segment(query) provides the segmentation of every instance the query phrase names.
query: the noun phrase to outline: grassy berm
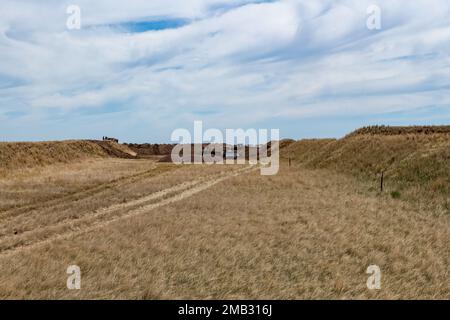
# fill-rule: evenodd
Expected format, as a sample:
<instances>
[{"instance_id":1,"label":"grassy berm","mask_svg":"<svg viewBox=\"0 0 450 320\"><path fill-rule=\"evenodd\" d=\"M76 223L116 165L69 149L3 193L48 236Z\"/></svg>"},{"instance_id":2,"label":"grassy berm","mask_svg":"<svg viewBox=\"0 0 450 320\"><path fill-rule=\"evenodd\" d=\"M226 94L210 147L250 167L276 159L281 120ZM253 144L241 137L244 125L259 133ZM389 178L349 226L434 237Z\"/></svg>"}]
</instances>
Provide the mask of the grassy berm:
<instances>
[{"instance_id":1,"label":"grassy berm","mask_svg":"<svg viewBox=\"0 0 450 320\"><path fill-rule=\"evenodd\" d=\"M282 156L286 162L290 156L293 164L316 169L330 169L337 172L351 175L367 183L370 191L380 191L381 173L384 172L384 193L392 197L403 199L450 212L450 126L428 127L387 127L379 126L363 128L358 130L341 139L316 139L285 142L286 147L282 149Z\"/></svg>"}]
</instances>

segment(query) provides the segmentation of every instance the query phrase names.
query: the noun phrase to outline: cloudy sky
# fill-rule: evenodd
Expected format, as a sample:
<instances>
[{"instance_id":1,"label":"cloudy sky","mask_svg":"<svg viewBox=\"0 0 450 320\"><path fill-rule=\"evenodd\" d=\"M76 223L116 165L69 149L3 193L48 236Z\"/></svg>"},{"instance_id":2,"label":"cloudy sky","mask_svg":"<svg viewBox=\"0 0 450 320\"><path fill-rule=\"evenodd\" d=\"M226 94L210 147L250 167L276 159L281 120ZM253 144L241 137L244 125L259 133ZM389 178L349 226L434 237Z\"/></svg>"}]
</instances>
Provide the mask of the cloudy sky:
<instances>
[{"instance_id":1,"label":"cloudy sky","mask_svg":"<svg viewBox=\"0 0 450 320\"><path fill-rule=\"evenodd\" d=\"M177 128L192 128L194 120L203 120L206 128L279 128L282 137L339 137L358 127L373 124L403 125L412 124L450 124L450 2L446 0L378 0L281 0L277 1L221 0L0 0L0 141L96 138L106 135L132 142L168 142L172 131ZM373 3L381 9L381 30L368 30L367 21L372 16L366 11ZM72 16L66 12L69 5L77 5L81 10L81 30L68 29L67 20Z\"/></svg>"}]
</instances>

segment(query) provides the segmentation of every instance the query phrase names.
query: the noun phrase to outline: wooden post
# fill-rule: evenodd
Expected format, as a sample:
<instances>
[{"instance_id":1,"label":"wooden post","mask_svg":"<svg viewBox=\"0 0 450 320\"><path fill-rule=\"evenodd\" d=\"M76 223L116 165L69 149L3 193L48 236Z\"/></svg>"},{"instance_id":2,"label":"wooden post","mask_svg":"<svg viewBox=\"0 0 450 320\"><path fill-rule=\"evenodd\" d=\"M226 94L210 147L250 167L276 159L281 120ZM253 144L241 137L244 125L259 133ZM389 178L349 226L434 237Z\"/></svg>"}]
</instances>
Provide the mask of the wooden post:
<instances>
[{"instance_id":1,"label":"wooden post","mask_svg":"<svg viewBox=\"0 0 450 320\"><path fill-rule=\"evenodd\" d=\"M381 174L380 188L381 192L383 192L384 186L384 171L382 171Z\"/></svg>"},{"instance_id":2,"label":"wooden post","mask_svg":"<svg viewBox=\"0 0 450 320\"><path fill-rule=\"evenodd\" d=\"M289 167L291 167L291 158L289 155L288 164L289 162Z\"/></svg>"}]
</instances>

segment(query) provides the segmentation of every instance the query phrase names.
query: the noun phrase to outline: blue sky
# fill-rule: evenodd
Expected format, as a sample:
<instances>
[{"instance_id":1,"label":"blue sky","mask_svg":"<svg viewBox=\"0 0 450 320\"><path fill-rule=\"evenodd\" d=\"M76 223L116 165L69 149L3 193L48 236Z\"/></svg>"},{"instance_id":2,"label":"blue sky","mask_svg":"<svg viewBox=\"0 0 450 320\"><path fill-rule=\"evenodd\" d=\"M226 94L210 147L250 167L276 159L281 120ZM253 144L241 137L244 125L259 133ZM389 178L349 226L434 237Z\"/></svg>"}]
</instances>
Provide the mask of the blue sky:
<instances>
[{"instance_id":1,"label":"blue sky","mask_svg":"<svg viewBox=\"0 0 450 320\"><path fill-rule=\"evenodd\" d=\"M105 135L132 142L168 142L172 131L178 128L192 128L194 120L204 120L204 127L224 128L279 128L282 137L302 138L313 137L340 137L360 126L375 125L450 124L450 3L446 0L418 0L409 2L402 0L369 1L361 0L291 0L269 1L234 0L100 0L96 1L80 0L67 1L55 0L2 0L0 4L0 141L100 138ZM81 30L67 30L67 7L74 4L81 8ZM366 25L368 17L367 8L374 4L381 8L381 30L369 30Z\"/></svg>"}]
</instances>

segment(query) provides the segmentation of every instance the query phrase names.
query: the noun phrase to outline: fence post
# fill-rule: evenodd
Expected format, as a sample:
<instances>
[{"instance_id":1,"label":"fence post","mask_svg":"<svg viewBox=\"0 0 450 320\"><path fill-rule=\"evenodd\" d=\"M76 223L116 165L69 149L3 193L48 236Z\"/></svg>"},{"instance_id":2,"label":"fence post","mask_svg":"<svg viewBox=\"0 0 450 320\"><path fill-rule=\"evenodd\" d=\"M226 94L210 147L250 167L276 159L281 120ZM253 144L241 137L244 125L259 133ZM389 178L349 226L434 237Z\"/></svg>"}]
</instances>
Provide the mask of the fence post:
<instances>
[{"instance_id":1,"label":"fence post","mask_svg":"<svg viewBox=\"0 0 450 320\"><path fill-rule=\"evenodd\" d=\"M382 171L381 174L380 188L381 192L383 192L384 186L384 171Z\"/></svg>"}]
</instances>

